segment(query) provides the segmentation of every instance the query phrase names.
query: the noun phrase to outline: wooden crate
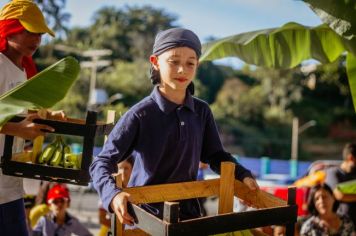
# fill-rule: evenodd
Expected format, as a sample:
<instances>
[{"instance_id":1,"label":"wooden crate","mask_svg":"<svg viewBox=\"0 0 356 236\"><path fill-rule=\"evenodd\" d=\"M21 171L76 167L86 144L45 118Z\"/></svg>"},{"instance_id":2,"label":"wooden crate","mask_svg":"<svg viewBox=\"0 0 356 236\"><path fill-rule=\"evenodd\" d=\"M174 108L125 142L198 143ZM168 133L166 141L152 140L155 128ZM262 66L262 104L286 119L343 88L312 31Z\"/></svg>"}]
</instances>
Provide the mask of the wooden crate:
<instances>
[{"instance_id":1,"label":"wooden crate","mask_svg":"<svg viewBox=\"0 0 356 236\"><path fill-rule=\"evenodd\" d=\"M297 220L297 206L295 200L295 188L291 186L288 190L288 201L282 200L262 190L252 191L243 183L234 179L234 163L226 162L222 164L222 173L220 179L169 184L156 185L139 187L126 188L123 190L131 195L132 203L130 203L129 212L136 220L135 225L140 229L130 230L126 230L114 215L111 230L111 234L117 236L128 235L176 236L181 235L187 236L200 235L209 235L273 225L285 225L287 230L286 236L294 236L294 226ZM219 211L217 215L198 218L190 220L179 221L179 204L173 201L210 196L219 196ZM154 203L157 202L164 202L164 208L163 219L158 218L142 209L136 204L145 203ZM234 196L251 203L257 210L235 213L233 211L233 200ZM256 234L263 235L263 233L255 232Z\"/></svg>"},{"instance_id":2,"label":"wooden crate","mask_svg":"<svg viewBox=\"0 0 356 236\"><path fill-rule=\"evenodd\" d=\"M32 163L25 163L12 160L12 156L13 136L5 135L5 147L1 165L3 174L27 178L74 184L86 186L90 180L89 173L89 169L92 159L94 144L96 136L109 134L114 125L111 123L97 122L97 113L90 110L87 114L86 120L68 118L67 121L63 121L39 119L34 120L35 123L49 125L55 129L55 133L69 135L79 136L83 137L83 145L82 160L80 169L73 169L57 167ZM20 122L25 117L15 117L11 122Z\"/></svg>"}]
</instances>

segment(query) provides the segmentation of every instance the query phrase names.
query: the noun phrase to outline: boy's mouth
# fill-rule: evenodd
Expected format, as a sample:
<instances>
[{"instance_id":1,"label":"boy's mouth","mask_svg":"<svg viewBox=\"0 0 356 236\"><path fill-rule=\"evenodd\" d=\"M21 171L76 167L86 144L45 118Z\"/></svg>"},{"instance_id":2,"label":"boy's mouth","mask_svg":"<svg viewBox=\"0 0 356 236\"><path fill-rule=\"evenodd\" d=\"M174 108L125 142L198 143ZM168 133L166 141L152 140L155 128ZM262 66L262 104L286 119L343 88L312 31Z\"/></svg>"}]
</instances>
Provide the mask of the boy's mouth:
<instances>
[{"instance_id":1,"label":"boy's mouth","mask_svg":"<svg viewBox=\"0 0 356 236\"><path fill-rule=\"evenodd\" d=\"M184 78L176 78L176 80L180 82L185 82L189 80L185 78Z\"/></svg>"}]
</instances>

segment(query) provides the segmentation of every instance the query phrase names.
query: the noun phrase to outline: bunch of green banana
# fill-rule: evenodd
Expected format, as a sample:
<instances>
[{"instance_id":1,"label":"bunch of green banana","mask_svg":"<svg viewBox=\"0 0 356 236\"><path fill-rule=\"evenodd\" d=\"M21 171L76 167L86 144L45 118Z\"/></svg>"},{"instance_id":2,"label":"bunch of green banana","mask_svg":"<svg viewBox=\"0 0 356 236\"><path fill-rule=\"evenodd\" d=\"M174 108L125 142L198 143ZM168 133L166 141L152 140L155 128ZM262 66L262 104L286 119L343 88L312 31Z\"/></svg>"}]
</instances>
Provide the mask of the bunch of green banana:
<instances>
[{"instance_id":1,"label":"bunch of green banana","mask_svg":"<svg viewBox=\"0 0 356 236\"><path fill-rule=\"evenodd\" d=\"M61 140L60 142L61 137L60 136L56 136L56 140L48 145L46 147L39 156L37 162L37 163L42 164L49 164L49 163L51 160L56 151L60 146L61 144Z\"/></svg>"},{"instance_id":2,"label":"bunch of green banana","mask_svg":"<svg viewBox=\"0 0 356 236\"><path fill-rule=\"evenodd\" d=\"M81 165L81 155L73 153L72 154L71 148L69 145L65 144L61 136L56 136L56 138L54 142L48 145L47 146L43 151L39 157L37 163L41 164L45 164L56 167L62 167L67 168L80 169Z\"/></svg>"}]
</instances>

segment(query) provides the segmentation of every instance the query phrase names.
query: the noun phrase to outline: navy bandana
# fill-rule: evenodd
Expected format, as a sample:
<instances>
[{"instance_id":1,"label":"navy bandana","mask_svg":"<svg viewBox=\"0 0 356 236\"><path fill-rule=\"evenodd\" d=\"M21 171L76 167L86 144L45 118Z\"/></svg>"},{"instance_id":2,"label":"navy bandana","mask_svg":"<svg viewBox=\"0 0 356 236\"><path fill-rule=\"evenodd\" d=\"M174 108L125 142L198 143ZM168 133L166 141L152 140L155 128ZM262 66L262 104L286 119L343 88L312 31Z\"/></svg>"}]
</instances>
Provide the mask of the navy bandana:
<instances>
[{"instance_id":1,"label":"navy bandana","mask_svg":"<svg viewBox=\"0 0 356 236\"><path fill-rule=\"evenodd\" d=\"M156 37L154 42L152 54L157 56L170 49L180 47L188 47L192 49L196 52L198 59L201 55L201 44L199 39L196 34L189 30L182 28L172 28L167 30L159 32ZM154 70L151 66L151 80L154 85L160 83L160 79L159 72ZM194 86L192 82L188 87L188 88L192 95L194 92Z\"/></svg>"}]
</instances>

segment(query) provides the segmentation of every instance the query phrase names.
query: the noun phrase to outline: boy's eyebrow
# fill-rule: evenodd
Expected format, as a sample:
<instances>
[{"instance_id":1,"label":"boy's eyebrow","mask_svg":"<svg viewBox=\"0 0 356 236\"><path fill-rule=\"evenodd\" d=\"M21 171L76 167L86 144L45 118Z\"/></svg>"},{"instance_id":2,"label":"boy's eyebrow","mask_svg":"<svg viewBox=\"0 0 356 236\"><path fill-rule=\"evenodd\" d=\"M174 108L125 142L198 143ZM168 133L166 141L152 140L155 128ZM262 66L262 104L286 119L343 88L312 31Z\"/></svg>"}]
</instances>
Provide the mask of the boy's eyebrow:
<instances>
[{"instance_id":1,"label":"boy's eyebrow","mask_svg":"<svg viewBox=\"0 0 356 236\"><path fill-rule=\"evenodd\" d=\"M169 56L169 60L171 58L177 58L181 57L181 55L177 55L176 54ZM187 59L196 59L196 57L194 56L192 56Z\"/></svg>"}]
</instances>

